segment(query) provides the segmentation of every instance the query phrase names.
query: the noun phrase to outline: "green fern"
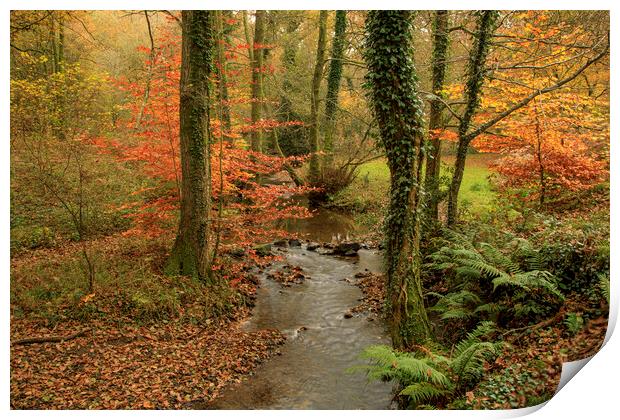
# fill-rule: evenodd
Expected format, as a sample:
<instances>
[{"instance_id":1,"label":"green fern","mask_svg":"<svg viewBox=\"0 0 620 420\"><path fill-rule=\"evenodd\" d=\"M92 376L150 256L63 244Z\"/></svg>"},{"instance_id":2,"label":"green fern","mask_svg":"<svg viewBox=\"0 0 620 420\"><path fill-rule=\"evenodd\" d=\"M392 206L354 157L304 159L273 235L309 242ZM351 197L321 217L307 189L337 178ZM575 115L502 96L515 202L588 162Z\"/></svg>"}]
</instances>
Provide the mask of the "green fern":
<instances>
[{"instance_id":1,"label":"green fern","mask_svg":"<svg viewBox=\"0 0 620 420\"><path fill-rule=\"evenodd\" d=\"M559 298L563 300L564 296L553 282L554 276L550 273L546 271L535 271L537 270L524 273L521 273L513 275L503 275L493 279L494 290L500 286L507 285L523 289L528 292L532 292L536 289L543 289Z\"/></svg>"},{"instance_id":2,"label":"green fern","mask_svg":"<svg viewBox=\"0 0 620 420\"><path fill-rule=\"evenodd\" d=\"M510 274L516 274L522 272L521 268L512 259L505 255L501 253L498 249L487 243L482 243L479 245L481 253L489 263L497 267L501 267L505 271Z\"/></svg>"},{"instance_id":3,"label":"green fern","mask_svg":"<svg viewBox=\"0 0 620 420\"><path fill-rule=\"evenodd\" d=\"M424 382L415 383L404 388L399 395L405 396L409 397L409 404L414 407L418 407L424 402L439 398L449 393L449 391L438 387L432 384Z\"/></svg>"},{"instance_id":4,"label":"green fern","mask_svg":"<svg viewBox=\"0 0 620 420\"><path fill-rule=\"evenodd\" d=\"M599 286L601 290L603 296L607 302L608 305L610 302L610 279L608 275L606 274L599 274Z\"/></svg>"},{"instance_id":5,"label":"green fern","mask_svg":"<svg viewBox=\"0 0 620 420\"><path fill-rule=\"evenodd\" d=\"M450 319L467 319L474 315L474 309L481 301L478 295L468 290L461 290L461 291L450 293L444 296L439 295L440 297L436 304L429 309L436 312L441 313L441 319L445 320Z\"/></svg>"},{"instance_id":6,"label":"green fern","mask_svg":"<svg viewBox=\"0 0 620 420\"><path fill-rule=\"evenodd\" d=\"M482 340L494 331L494 324L490 322L482 322L455 347L453 357L448 357L436 351L426 350L424 358L412 353L404 353L398 352L387 346L372 346L364 350L361 357L371 362L363 367L370 379L389 381L393 380L398 381L403 388L399 395L406 397L410 407L419 408L447 397L452 397L456 391L460 392L472 385L481 378L484 372L484 363L496 357L502 344Z\"/></svg>"}]
</instances>

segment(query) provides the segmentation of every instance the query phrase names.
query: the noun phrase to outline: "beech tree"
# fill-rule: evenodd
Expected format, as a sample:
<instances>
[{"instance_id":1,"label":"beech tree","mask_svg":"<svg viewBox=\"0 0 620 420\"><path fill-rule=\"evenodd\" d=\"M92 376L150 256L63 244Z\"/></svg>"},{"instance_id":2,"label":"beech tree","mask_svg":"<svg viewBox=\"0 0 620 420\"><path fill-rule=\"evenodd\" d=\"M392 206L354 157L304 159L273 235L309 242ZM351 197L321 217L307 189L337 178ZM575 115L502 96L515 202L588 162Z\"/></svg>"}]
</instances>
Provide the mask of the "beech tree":
<instances>
[{"instance_id":1,"label":"beech tree","mask_svg":"<svg viewBox=\"0 0 620 420\"><path fill-rule=\"evenodd\" d=\"M319 17L319 33L317 45L317 52L311 88L311 105L309 126L310 140L310 146L312 154L310 161L309 176L310 182L314 182L318 180L320 176L320 162L318 154L321 150L318 122L320 85L322 80L325 61L326 37L326 31L327 11L321 10Z\"/></svg>"},{"instance_id":2,"label":"beech tree","mask_svg":"<svg viewBox=\"0 0 620 420\"><path fill-rule=\"evenodd\" d=\"M166 268L167 274L178 274L196 277L204 282L211 281L211 261L209 237L211 200L210 116L209 105L211 92L209 78L213 71L214 33L212 26L212 11L182 11L182 47L180 93L180 124L181 196L180 217L177 236Z\"/></svg>"},{"instance_id":3,"label":"beech tree","mask_svg":"<svg viewBox=\"0 0 620 420\"><path fill-rule=\"evenodd\" d=\"M252 84L252 103L251 112L252 124L256 124L261 118L262 101L263 63L264 56L261 49L264 42L265 10L257 10L255 16L255 29L250 58L251 58ZM262 149L262 133L259 129L251 133L251 150L260 152ZM247 22L244 22L247 27Z\"/></svg>"},{"instance_id":4,"label":"beech tree","mask_svg":"<svg viewBox=\"0 0 620 420\"><path fill-rule=\"evenodd\" d=\"M443 93L446 78L448 49L449 45L448 11L442 10L436 10L433 25L433 32L432 75L432 92L434 96L430 103L429 130L431 141L431 149L427 157L425 186L428 197L427 203L429 218L436 222L438 218L439 190L439 179L441 163L441 138L437 130L442 129L444 124L443 117L444 105L441 97Z\"/></svg>"},{"instance_id":5,"label":"beech tree","mask_svg":"<svg viewBox=\"0 0 620 420\"><path fill-rule=\"evenodd\" d=\"M364 54L368 69L366 77L370 102L378 123L381 140L385 149L391 180L389 208L385 219L385 251L387 278L387 302L389 309L393 345L397 348L405 348L428 339L430 335L429 321L425 310L420 277L421 262L420 249L420 179L423 160L422 142L423 136L423 105L418 93L416 70L414 66L411 15L410 11L370 11L366 21L366 42Z\"/></svg>"},{"instance_id":6,"label":"beech tree","mask_svg":"<svg viewBox=\"0 0 620 420\"><path fill-rule=\"evenodd\" d=\"M450 227L456 223L457 213L458 195L464 172L467 153L470 141L467 135L475 113L480 103L482 85L484 80L486 60L489 53L490 42L498 15L497 11L484 11L479 13L474 45L470 55L467 71L468 77L465 89L465 97L466 103L464 112L459 121L458 132L459 139L453 178L449 189L447 222Z\"/></svg>"},{"instance_id":7,"label":"beech tree","mask_svg":"<svg viewBox=\"0 0 620 420\"><path fill-rule=\"evenodd\" d=\"M324 149L327 154L325 161L328 165L331 160L331 155L333 152L333 142L336 120L336 114L338 103L338 95L342 76L346 22L346 11L342 10L337 10L336 16L329 69L325 109L325 132Z\"/></svg>"},{"instance_id":8,"label":"beech tree","mask_svg":"<svg viewBox=\"0 0 620 420\"><path fill-rule=\"evenodd\" d=\"M499 14L494 11L478 12L477 30L473 33L474 45L470 52L466 84L462 100L452 104L465 103L460 113L450 106L446 107L459 122L457 136L458 146L454 173L449 190L447 223L449 227L456 224L458 213L458 196L464 172L468 148L474 139L482 135L495 135L492 129L537 98L567 87L589 68L602 60L609 52L609 37L601 34L582 35L585 31L568 30L564 25L553 25L546 30L533 27L526 19L548 20L548 11L530 11L521 13L514 17L502 16L502 22L511 21L503 30L496 33L495 22ZM518 94L503 95L501 101L495 100L485 107L484 112L480 111L480 102L484 95L482 87L486 80L517 88ZM495 54L491 64L486 62L492 45L497 50L504 50L508 58Z\"/></svg>"}]
</instances>

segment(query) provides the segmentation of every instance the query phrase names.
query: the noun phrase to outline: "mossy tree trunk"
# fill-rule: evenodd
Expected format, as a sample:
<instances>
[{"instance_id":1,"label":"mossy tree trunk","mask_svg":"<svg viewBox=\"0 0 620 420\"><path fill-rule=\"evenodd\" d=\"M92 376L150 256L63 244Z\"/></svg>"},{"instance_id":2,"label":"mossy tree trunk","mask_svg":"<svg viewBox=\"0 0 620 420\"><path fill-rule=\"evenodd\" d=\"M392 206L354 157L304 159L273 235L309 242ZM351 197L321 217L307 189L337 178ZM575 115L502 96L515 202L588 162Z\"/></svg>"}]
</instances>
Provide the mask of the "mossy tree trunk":
<instances>
[{"instance_id":1,"label":"mossy tree trunk","mask_svg":"<svg viewBox=\"0 0 620 420\"><path fill-rule=\"evenodd\" d=\"M263 63L264 55L261 50L264 43L265 25L265 10L257 10L255 16L255 28L252 49L253 51L251 55L252 63L251 67L252 73L252 93L251 116L252 124L256 124L261 118L262 101ZM258 152L262 152L262 142L263 134L261 130L254 129L251 133L251 149Z\"/></svg>"},{"instance_id":2,"label":"mossy tree trunk","mask_svg":"<svg viewBox=\"0 0 620 420\"><path fill-rule=\"evenodd\" d=\"M368 69L366 77L370 101L377 120L390 171L391 180L390 201L385 221L385 253L387 276L387 303L389 312L393 345L397 348L407 348L414 344L420 344L430 338L430 327L423 299L420 275L421 266L420 245L420 170L423 159L421 144L423 137L423 105L418 94L416 70L413 63L412 14L408 11L370 11L366 21L366 40L364 54Z\"/></svg>"},{"instance_id":3,"label":"mossy tree trunk","mask_svg":"<svg viewBox=\"0 0 620 420\"><path fill-rule=\"evenodd\" d=\"M223 21L231 17L231 11L218 11L220 10L214 12L216 21L218 57L220 61L217 66L218 84L219 84L218 95L220 98L222 121L225 131L224 135L226 139L230 141L232 139L229 135L231 130L231 120L230 107L228 103L229 98L228 89L228 83L225 48L230 42L227 26Z\"/></svg>"},{"instance_id":4,"label":"mossy tree trunk","mask_svg":"<svg viewBox=\"0 0 620 420\"><path fill-rule=\"evenodd\" d=\"M439 182L441 162L441 138L431 133L435 130L442 129L444 124L443 117L444 105L440 99L444 88L447 69L447 60L449 43L448 12L444 10L437 10L435 14L433 26L432 81L432 93L437 97L432 99L430 105L429 126L429 130L431 138L431 148L427 156L425 187L428 198L427 203L428 208L427 211L431 223L437 224L438 220L439 188Z\"/></svg>"},{"instance_id":5,"label":"mossy tree trunk","mask_svg":"<svg viewBox=\"0 0 620 420\"><path fill-rule=\"evenodd\" d=\"M319 17L319 33L317 45L317 52L311 88L311 105L309 126L310 140L310 146L312 155L310 159L309 172L309 179L311 183L317 182L320 178L320 163L319 154L321 150L321 143L320 143L318 122L320 86L322 79L325 60L326 38L326 31L327 11L321 9Z\"/></svg>"},{"instance_id":6,"label":"mossy tree trunk","mask_svg":"<svg viewBox=\"0 0 620 420\"><path fill-rule=\"evenodd\" d=\"M176 239L166 267L167 274L176 274L192 276L204 282L211 282L211 257L209 241L211 198L210 132L210 89L209 78L213 70L212 62L215 45L211 11L182 11L182 54L180 92L180 152L182 172L180 220Z\"/></svg>"},{"instance_id":7,"label":"mossy tree trunk","mask_svg":"<svg viewBox=\"0 0 620 420\"><path fill-rule=\"evenodd\" d=\"M324 165L329 166L333 158L333 141L335 130L337 108L338 106L338 96L342 76L346 22L346 11L337 9L336 14L334 33L331 52L331 58L329 66L325 110L325 138L323 147L326 154L324 161Z\"/></svg>"},{"instance_id":8,"label":"mossy tree trunk","mask_svg":"<svg viewBox=\"0 0 620 420\"><path fill-rule=\"evenodd\" d=\"M290 121L294 119L294 113L293 104L291 97L295 91L295 87L293 81L295 74L296 68L295 64L300 42L297 32L301 24L302 19L297 11L288 11L287 14L286 34L282 42L283 43L282 66L284 71L282 77L282 85L280 97L279 118L282 121Z\"/></svg>"},{"instance_id":9,"label":"mossy tree trunk","mask_svg":"<svg viewBox=\"0 0 620 420\"><path fill-rule=\"evenodd\" d=\"M496 21L498 16L498 11L492 11L479 12L474 44L470 54L467 72L468 73L465 94L466 105L458 127L458 145L454 172L449 191L447 223L449 227L456 224L458 213L458 196L464 172L468 147L473 138L467 134L475 113L479 107L482 87L486 72L486 60L488 55Z\"/></svg>"}]
</instances>

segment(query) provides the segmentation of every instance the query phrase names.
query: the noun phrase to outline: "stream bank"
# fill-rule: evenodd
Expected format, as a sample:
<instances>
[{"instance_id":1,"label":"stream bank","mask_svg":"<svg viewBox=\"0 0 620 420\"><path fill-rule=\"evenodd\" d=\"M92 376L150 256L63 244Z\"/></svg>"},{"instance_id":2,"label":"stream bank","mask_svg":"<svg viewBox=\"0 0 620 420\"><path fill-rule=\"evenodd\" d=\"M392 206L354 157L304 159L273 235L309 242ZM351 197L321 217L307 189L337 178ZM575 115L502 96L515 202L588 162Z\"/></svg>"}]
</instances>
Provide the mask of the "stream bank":
<instances>
[{"instance_id":1,"label":"stream bank","mask_svg":"<svg viewBox=\"0 0 620 420\"><path fill-rule=\"evenodd\" d=\"M359 354L365 347L376 344L389 344L389 338L382 320L365 312L351 314L349 310L359 304L363 296L360 289L344 279L353 279L357 272L381 272L382 258L377 251L360 249L357 257L345 258L325 255L307 250L305 245L286 249L283 253L285 258L260 275L261 282L252 316L242 327L246 332L275 328L286 334L287 341L281 348L281 354L268 360L248 379L223 391L221 397L211 403L209 408L230 409L386 409L390 407L392 396L392 384L368 380L363 371L349 372L350 368L361 364ZM284 287L268 274L283 268L285 264L302 268L305 278L303 282Z\"/></svg>"}]
</instances>

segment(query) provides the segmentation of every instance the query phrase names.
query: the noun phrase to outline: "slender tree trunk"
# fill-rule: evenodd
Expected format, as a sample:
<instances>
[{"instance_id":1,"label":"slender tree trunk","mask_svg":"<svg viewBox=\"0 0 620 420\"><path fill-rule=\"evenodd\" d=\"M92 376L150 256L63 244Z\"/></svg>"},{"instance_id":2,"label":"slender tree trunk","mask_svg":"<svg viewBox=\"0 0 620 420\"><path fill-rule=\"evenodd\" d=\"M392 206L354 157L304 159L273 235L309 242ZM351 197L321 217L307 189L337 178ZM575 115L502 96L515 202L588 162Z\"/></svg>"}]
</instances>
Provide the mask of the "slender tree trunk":
<instances>
[{"instance_id":1,"label":"slender tree trunk","mask_svg":"<svg viewBox=\"0 0 620 420\"><path fill-rule=\"evenodd\" d=\"M447 222L448 226L453 226L457 223L458 209L458 196L464 172L467 152L471 139L468 133L473 117L479 106L482 87L486 71L485 67L495 23L498 15L497 11L482 11L479 15L474 45L471 51L468 66L468 78L465 91L466 105L464 113L459 124L458 133L459 140L454 173L449 190Z\"/></svg>"},{"instance_id":2,"label":"slender tree trunk","mask_svg":"<svg viewBox=\"0 0 620 420\"><path fill-rule=\"evenodd\" d=\"M62 71L64 67L64 60L65 62L64 53L64 45L65 41L64 32L64 21L61 15L58 20L58 36L57 57L58 71Z\"/></svg>"},{"instance_id":3,"label":"slender tree trunk","mask_svg":"<svg viewBox=\"0 0 620 420\"><path fill-rule=\"evenodd\" d=\"M228 87L225 47L229 42L224 26L224 20L226 11L221 11L217 10L215 14L217 37L217 43L219 62L216 68L217 68L218 83L219 84L218 95L220 100L222 117L222 123L224 131L224 137L230 141L231 122L230 107L228 103L229 98Z\"/></svg>"},{"instance_id":4,"label":"slender tree trunk","mask_svg":"<svg viewBox=\"0 0 620 420\"><path fill-rule=\"evenodd\" d=\"M150 46L149 61L146 78L145 88L143 98L138 116L136 120L135 129L139 130L144 116L144 112L148 103L149 98L150 94L151 83L153 76L154 69L156 57L155 44L150 19L147 10L143 10L144 14L147 25L148 33L150 41Z\"/></svg>"},{"instance_id":5,"label":"slender tree trunk","mask_svg":"<svg viewBox=\"0 0 620 420\"><path fill-rule=\"evenodd\" d=\"M256 124L261 118L262 99L263 61L263 56L261 48L264 41L265 11L257 9L255 19L255 29L252 47L253 52L252 55L252 99L251 114L252 124ZM254 130L251 133L251 147L253 151L262 152L262 139L263 135L262 130Z\"/></svg>"},{"instance_id":6,"label":"slender tree trunk","mask_svg":"<svg viewBox=\"0 0 620 420\"><path fill-rule=\"evenodd\" d=\"M430 338L430 327L424 304L420 275L421 268L420 243L420 181L419 177L423 154L421 147L423 132L422 110L423 106L418 94L416 69L413 64L412 17L410 11L370 11L366 23L367 36L364 53L368 69L366 77L370 90L371 105L376 116L390 171L391 180L390 201L385 222L385 254L387 274L387 303L391 321L391 333L393 344L396 348L407 348L415 344L420 344Z\"/></svg>"},{"instance_id":7,"label":"slender tree trunk","mask_svg":"<svg viewBox=\"0 0 620 420\"><path fill-rule=\"evenodd\" d=\"M284 70L282 78L282 91L280 97L280 109L279 113L281 121L291 121L293 118L293 104L290 96L294 88L293 82L296 59L299 43L296 32L300 25L301 21L290 11L287 17L286 36L283 42L282 66Z\"/></svg>"},{"instance_id":8,"label":"slender tree trunk","mask_svg":"<svg viewBox=\"0 0 620 420\"><path fill-rule=\"evenodd\" d=\"M546 191L545 170L543 162L542 153L542 148L543 136L542 129L539 116L539 110L537 100L535 103L535 127L537 143L536 148L536 156L538 165L539 173L539 205L542 206L544 205Z\"/></svg>"},{"instance_id":9,"label":"slender tree trunk","mask_svg":"<svg viewBox=\"0 0 620 420\"><path fill-rule=\"evenodd\" d=\"M58 55L58 46L57 25L58 25L54 16L52 16L51 21L51 32L50 30L52 53L52 72L56 74L59 70Z\"/></svg>"},{"instance_id":10,"label":"slender tree trunk","mask_svg":"<svg viewBox=\"0 0 620 420\"><path fill-rule=\"evenodd\" d=\"M281 148L279 143L278 132L277 133L278 128L274 127L271 132L272 145L275 151L281 158L286 158ZM287 162L283 165L285 169L289 174L296 186L303 186L304 184L303 180L299 176L293 167ZM269 116L269 106L266 101L263 105L264 106L265 116ZM263 91L263 96L265 96L264 93Z\"/></svg>"},{"instance_id":11,"label":"slender tree trunk","mask_svg":"<svg viewBox=\"0 0 620 420\"><path fill-rule=\"evenodd\" d=\"M195 277L204 282L211 281L211 265L209 247L210 212L211 206L210 112L209 108L210 94L209 77L213 70L212 62L215 45L210 11L182 11L182 54L180 92L180 149L182 173L181 194L181 207L178 234L165 270L169 274L179 274Z\"/></svg>"},{"instance_id":12,"label":"slender tree trunk","mask_svg":"<svg viewBox=\"0 0 620 420\"><path fill-rule=\"evenodd\" d=\"M333 158L333 139L335 131L336 118L336 114L338 103L338 96L342 75L344 51L344 47L346 23L346 11L339 9L336 13L336 17L329 69L325 109L325 131L324 150L326 154L324 161L325 166L331 165Z\"/></svg>"},{"instance_id":13,"label":"slender tree trunk","mask_svg":"<svg viewBox=\"0 0 620 420\"><path fill-rule=\"evenodd\" d=\"M432 90L434 95L440 97L444 88L447 68L447 57L449 42L448 19L448 12L444 10L436 10L435 15L433 29L434 27L432 66ZM438 220L439 190L439 181L441 162L441 138L435 134L431 134L431 149L427 157L425 186L428 197L427 201L429 218L436 224ZM429 122L429 132L436 130L442 129L444 125L443 118L444 104L437 98L433 98L431 104Z\"/></svg>"},{"instance_id":14,"label":"slender tree trunk","mask_svg":"<svg viewBox=\"0 0 620 420\"><path fill-rule=\"evenodd\" d=\"M317 46L317 53L311 88L311 106L309 126L311 153L309 172L309 179L312 183L317 182L320 178L320 160L318 154L321 150L318 126L318 115L320 87L322 79L325 59L326 39L326 31L327 11L321 9L319 17L319 34Z\"/></svg>"}]
</instances>

